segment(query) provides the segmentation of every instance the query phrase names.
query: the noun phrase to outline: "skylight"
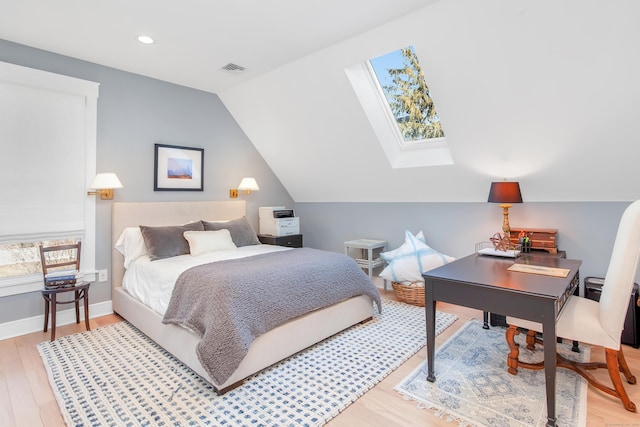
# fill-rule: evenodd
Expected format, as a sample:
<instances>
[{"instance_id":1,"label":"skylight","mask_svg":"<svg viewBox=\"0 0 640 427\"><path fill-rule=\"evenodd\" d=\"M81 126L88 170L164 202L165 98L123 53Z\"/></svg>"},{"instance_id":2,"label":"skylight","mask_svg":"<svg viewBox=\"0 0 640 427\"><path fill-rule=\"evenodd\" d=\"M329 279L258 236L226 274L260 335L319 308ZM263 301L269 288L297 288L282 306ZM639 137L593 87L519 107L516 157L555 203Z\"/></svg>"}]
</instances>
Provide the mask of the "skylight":
<instances>
[{"instance_id":1,"label":"skylight","mask_svg":"<svg viewBox=\"0 0 640 427\"><path fill-rule=\"evenodd\" d=\"M436 109L413 46L409 46L372 59L368 62L372 68L374 77L376 77L379 89L381 90L390 112L394 118L404 142L418 142L445 137Z\"/></svg>"},{"instance_id":2,"label":"skylight","mask_svg":"<svg viewBox=\"0 0 640 427\"><path fill-rule=\"evenodd\" d=\"M440 119L413 46L409 46L344 69L392 168L403 168L453 164Z\"/></svg>"}]
</instances>

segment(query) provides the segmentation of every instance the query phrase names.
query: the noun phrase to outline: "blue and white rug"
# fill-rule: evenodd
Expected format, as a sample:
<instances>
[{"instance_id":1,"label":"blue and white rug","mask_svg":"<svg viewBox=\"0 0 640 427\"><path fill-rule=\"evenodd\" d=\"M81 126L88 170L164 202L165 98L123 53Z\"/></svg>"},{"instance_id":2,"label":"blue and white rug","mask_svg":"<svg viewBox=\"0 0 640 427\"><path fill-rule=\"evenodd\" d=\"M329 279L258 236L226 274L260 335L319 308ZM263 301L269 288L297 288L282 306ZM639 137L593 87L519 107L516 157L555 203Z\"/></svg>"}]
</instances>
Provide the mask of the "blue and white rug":
<instances>
[{"instance_id":1,"label":"blue and white rug","mask_svg":"<svg viewBox=\"0 0 640 427\"><path fill-rule=\"evenodd\" d=\"M426 381L426 360L397 386L396 390L408 398L418 401L421 408L434 409L437 417L445 417L450 421L458 421L460 426L520 427L545 426L547 416L544 370L519 369L516 376L507 373L507 357L509 349L505 339L505 329L495 328L488 330L482 329L482 322L472 319L436 350L435 360L436 383ZM558 425L577 427L586 425L587 390L588 382L571 370L558 368L556 378L556 409ZM537 344L535 353L526 349L525 336L521 334L515 337L520 346L520 360L535 364L543 360L543 347ZM590 356L590 347L580 344L581 353L571 352L571 343L557 345L558 352L571 359L578 361L588 360Z\"/></svg>"},{"instance_id":2,"label":"blue and white rug","mask_svg":"<svg viewBox=\"0 0 640 427\"><path fill-rule=\"evenodd\" d=\"M383 314L364 324L352 327L251 377L241 386L219 397L208 383L128 323L124 322L38 344L38 348L49 376L50 383L66 424L78 426L320 426L337 415L424 346L426 341L424 308L383 300ZM457 320L455 315L437 312L437 334Z\"/></svg>"}]
</instances>

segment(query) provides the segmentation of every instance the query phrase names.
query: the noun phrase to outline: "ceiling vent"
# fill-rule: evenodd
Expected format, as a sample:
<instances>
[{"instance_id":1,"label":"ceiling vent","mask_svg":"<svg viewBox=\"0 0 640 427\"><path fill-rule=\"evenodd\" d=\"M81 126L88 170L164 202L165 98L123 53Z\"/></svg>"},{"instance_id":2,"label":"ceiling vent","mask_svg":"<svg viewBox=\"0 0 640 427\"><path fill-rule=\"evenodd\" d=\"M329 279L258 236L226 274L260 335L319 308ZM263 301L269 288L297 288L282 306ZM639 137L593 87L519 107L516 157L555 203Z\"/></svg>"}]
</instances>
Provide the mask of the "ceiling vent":
<instances>
[{"instance_id":1,"label":"ceiling vent","mask_svg":"<svg viewBox=\"0 0 640 427\"><path fill-rule=\"evenodd\" d=\"M243 72L245 69L246 68L233 63L229 63L220 68L227 71L236 72Z\"/></svg>"}]
</instances>

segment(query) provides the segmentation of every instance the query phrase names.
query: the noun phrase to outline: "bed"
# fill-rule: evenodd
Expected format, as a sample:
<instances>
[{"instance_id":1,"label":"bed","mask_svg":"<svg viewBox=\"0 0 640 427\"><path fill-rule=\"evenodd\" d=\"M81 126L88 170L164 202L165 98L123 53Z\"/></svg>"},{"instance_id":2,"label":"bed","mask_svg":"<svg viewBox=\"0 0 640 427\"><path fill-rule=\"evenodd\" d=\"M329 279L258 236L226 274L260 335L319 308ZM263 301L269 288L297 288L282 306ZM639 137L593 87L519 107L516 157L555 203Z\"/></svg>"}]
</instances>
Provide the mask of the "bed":
<instances>
[{"instance_id":1,"label":"bed","mask_svg":"<svg viewBox=\"0 0 640 427\"><path fill-rule=\"evenodd\" d=\"M375 299L368 295L353 296L326 307L301 315L262 334L253 341L235 370L223 381L216 381L200 361L196 351L201 338L198 334L181 326L163 323L163 315L154 308L145 304L122 286L126 270L124 256L114 247L125 229L142 225L154 227L189 223L193 221L225 221L243 217L246 213L245 201L209 201L205 202L160 202L114 203L112 209L112 296L113 310L212 384L221 394L241 384L245 378L279 361L351 326L368 320L373 316Z\"/></svg>"}]
</instances>

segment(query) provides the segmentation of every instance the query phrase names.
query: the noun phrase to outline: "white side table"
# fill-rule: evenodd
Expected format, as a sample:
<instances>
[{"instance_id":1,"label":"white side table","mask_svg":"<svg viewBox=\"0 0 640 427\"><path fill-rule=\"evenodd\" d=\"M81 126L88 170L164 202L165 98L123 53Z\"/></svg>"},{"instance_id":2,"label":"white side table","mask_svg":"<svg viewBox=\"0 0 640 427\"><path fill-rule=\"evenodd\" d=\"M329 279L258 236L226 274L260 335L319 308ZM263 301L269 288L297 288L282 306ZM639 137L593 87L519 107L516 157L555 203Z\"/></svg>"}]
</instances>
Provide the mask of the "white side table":
<instances>
[{"instance_id":1,"label":"white side table","mask_svg":"<svg viewBox=\"0 0 640 427\"><path fill-rule=\"evenodd\" d=\"M357 240L344 241L345 253L346 255L351 256L350 249L356 249L360 250L359 255L355 257L356 262L363 270L367 270L370 280L373 276L373 269L384 265L384 260L378 255L382 252L386 251L387 242L382 240L366 239L357 239ZM387 281L385 278L384 283L384 289L387 290Z\"/></svg>"}]
</instances>

